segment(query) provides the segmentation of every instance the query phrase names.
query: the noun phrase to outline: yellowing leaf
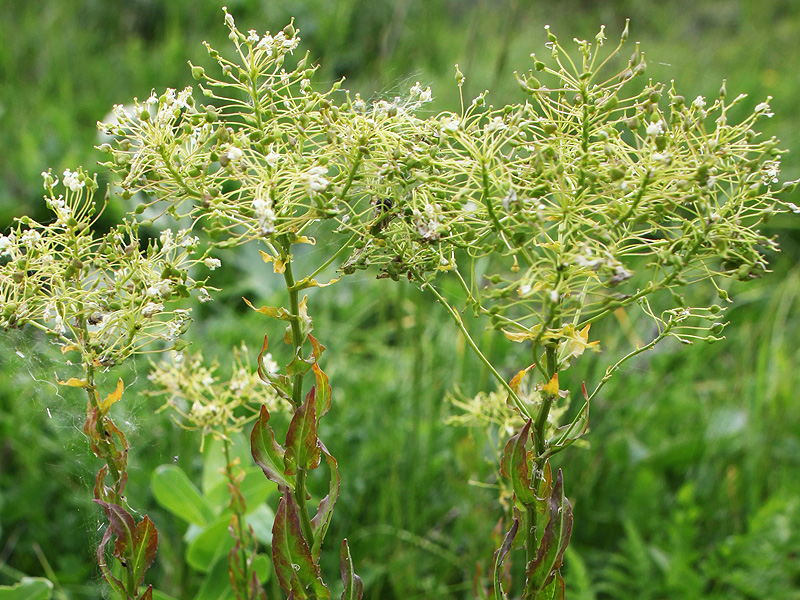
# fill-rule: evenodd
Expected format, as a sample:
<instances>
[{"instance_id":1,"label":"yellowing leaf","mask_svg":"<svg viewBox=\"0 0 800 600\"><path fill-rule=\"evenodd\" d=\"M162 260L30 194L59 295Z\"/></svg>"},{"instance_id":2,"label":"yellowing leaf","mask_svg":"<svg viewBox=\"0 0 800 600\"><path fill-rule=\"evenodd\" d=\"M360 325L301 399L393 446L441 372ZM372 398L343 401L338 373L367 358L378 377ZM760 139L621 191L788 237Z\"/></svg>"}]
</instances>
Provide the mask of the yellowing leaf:
<instances>
[{"instance_id":1,"label":"yellowing leaf","mask_svg":"<svg viewBox=\"0 0 800 600\"><path fill-rule=\"evenodd\" d=\"M526 340L536 338L535 334L531 332L511 332L504 329L503 328L503 332L507 338L511 341L520 343Z\"/></svg>"},{"instance_id":2,"label":"yellowing leaf","mask_svg":"<svg viewBox=\"0 0 800 600\"><path fill-rule=\"evenodd\" d=\"M263 260L266 264L272 262L275 273L284 273L287 261L274 256L262 250L258 250Z\"/></svg>"},{"instance_id":3,"label":"yellowing leaf","mask_svg":"<svg viewBox=\"0 0 800 600\"><path fill-rule=\"evenodd\" d=\"M312 245L315 245L316 243L315 239L310 237L304 236L298 236L294 241L294 243L304 243Z\"/></svg>"},{"instance_id":4,"label":"yellowing leaf","mask_svg":"<svg viewBox=\"0 0 800 600\"><path fill-rule=\"evenodd\" d=\"M74 344L70 344L68 345L61 346L61 350L62 354L66 354L67 352L74 351L80 351L80 347Z\"/></svg>"},{"instance_id":5,"label":"yellowing leaf","mask_svg":"<svg viewBox=\"0 0 800 600\"><path fill-rule=\"evenodd\" d=\"M555 373L550 381L542 388L542 392L549 395L556 396L559 394L558 373Z\"/></svg>"},{"instance_id":6,"label":"yellowing leaf","mask_svg":"<svg viewBox=\"0 0 800 600\"><path fill-rule=\"evenodd\" d=\"M514 392L518 394L520 387L521 383L528 371L535 367L535 364L533 364L523 370L522 370L515 375L509 383L509 385Z\"/></svg>"},{"instance_id":7,"label":"yellowing leaf","mask_svg":"<svg viewBox=\"0 0 800 600\"><path fill-rule=\"evenodd\" d=\"M72 377L65 381L58 380L56 376L56 382L60 385L64 385L72 387L80 387L82 388L87 386L88 382L84 379L80 379Z\"/></svg>"},{"instance_id":8,"label":"yellowing leaf","mask_svg":"<svg viewBox=\"0 0 800 600\"><path fill-rule=\"evenodd\" d=\"M114 403L118 401L122 396L123 391L124 387L123 385L123 381L120 377L116 389L108 395L102 403L100 408L101 412L106 413Z\"/></svg>"},{"instance_id":9,"label":"yellowing leaf","mask_svg":"<svg viewBox=\"0 0 800 600\"><path fill-rule=\"evenodd\" d=\"M254 310L269 317L286 321L290 320L290 314L284 307L277 307L263 306L257 309L248 299L244 298L243 299L248 306Z\"/></svg>"}]
</instances>

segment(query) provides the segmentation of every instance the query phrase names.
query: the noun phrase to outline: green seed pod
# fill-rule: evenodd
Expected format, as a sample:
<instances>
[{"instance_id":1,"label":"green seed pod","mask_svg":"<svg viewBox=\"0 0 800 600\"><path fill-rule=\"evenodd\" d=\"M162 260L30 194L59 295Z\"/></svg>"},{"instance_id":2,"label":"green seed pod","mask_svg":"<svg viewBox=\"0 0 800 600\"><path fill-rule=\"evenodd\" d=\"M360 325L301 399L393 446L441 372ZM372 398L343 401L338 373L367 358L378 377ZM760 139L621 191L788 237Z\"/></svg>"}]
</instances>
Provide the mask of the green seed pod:
<instances>
[{"instance_id":1,"label":"green seed pod","mask_svg":"<svg viewBox=\"0 0 800 600\"><path fill-rule=\"evenodd\" d=\"M191 68L191 72L192 76L195 80L199 80L203 78L205 75L204 69L202 67L198 66L192 66Z\"/></svg>"},{"instance_id":2,"label":"green seed pod","mask_svg":"<svg viewBox=\"0 0 800 600\"><path fill-rule=\"evenodd\" d=\"M549 136L556 132L557 128L556 124L552 123L547 123L543 126L543 130L545 134Z\"/></svg>"},{"instance_id":3,"label":"green seed pod","mask_svg":"<svg viewBox=\"0 0 800 600\"><path fill-rule=\"evenodd\" d=\"M721 333L724 328L724 324L719 322L715 322L710 329L710 332L715 335L717 335Z\"/></svg>"}]
</instances>

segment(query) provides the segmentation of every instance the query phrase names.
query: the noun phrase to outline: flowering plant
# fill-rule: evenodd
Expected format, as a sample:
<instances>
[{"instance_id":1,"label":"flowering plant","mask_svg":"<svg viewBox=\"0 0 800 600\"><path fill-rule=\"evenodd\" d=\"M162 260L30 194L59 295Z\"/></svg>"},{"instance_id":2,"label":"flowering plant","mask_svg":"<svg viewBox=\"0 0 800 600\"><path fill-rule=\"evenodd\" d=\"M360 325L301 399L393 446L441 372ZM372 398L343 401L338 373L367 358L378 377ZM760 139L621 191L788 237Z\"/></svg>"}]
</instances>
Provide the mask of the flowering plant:
<instances>
[{"instance_id":1,"label":"flowering plant","mask_svg":"<svg viewBox=\"0 0 800 600\"><path fill-rule=\"evenodd\" d=\"M272 526L271 561L281 588L289 598L329 599L319 559L340 487L337 463L318 436L320 418L331 408L332 387L319 362L325 348L316 337L303 290L330 285L355 271L370 270L380 279L405 280L434 294L503 391L464 405L472 418L504 425L501 473L508 481L511 526L493 560L488 590L478 590L480 597L507 598L507 556L513 547L525 547L525 598L564 598L564 583L559 571L573 523L560 469L554 474L549 460L587 432L590 402L624 362L670 336L686 343L719 341L724 324L721 305L687 306L680 289L708 280L725 302L724 278L752 279L767 272L763 252L776 246L757 227L777 212L800 209L781 200L777 182L781 152L775 139L760 140L756 121L773 116L766 101L737 121L745 95L729 99L724 83L716 99L687 102L674 87L645 79L646 62L638 44L627 63L616 64L629 30L609 53L603 28L592 42L577 40L573 57L548 30L548 63L533 56L533 69L516 77L524 97L520 103L493 107L488 90L455 111L422 118L416 110L431 99L431 90L414 84L408 96L368 103L342 89L342 81L321 92L311 83L317 67L293 58L300 36L292 23L276 34L239 31L228 12L224 15L234 49L230 58L207 46L220 71L212 76L199 66L190 67L201 92L169 90L130 107L115 106L113 123L103 123L107 169L119 176L112 193L138 202L126 221L104 236L94 232L96 181L81 169L64 173L62 182L45 172L46 201L57 220L45 226L24 217L0 243L0 324L8 328L29 324L54 337L64 353L78 352L83 373L62 383L86 389L89 402L85 430L95 455L104 461L93 491L110 522L97 553L104 577L118 598L150 599L152 587L139 591L156 551L157 533L147 516L136 524L124 498L128 444L108 415L123 393L123 381L103 399L95 382L95 369L113 367L136 353L184 348L179 337L190 324L189 298L210 301L214 290L196 275L223 266L215 251L257 241L262 258L285 283L288 307L247 305L284 325L291 361L281 366L267 352L267 337L257 359L258 385L242 350L236 353L236 377L221 387L197 355L158 364L152 376L184 424L224 441L233 544L227 561L236 598L265 598L255 532L247 522L241 472L230 452L231 436L252 420L251 456L282 496ZM563 386L563 372L601 344L589 338L592 324L630 305L638 305L655 323L657 335L610 365L601 381L573 396ZM527 345L531 363L507 381L471 338L456 303L460 301L515 343ZM324 459L331 474L329 492L312 510L305 479ZM344 599L363 596L346 541L340 546ZM312 266L296 249L316 241L314 236L326 239L326 257ZM278 442L269 418L278 409L292 414L283 445ZM139 239L140 228L171 220L184 226L176 234L166 227L157 239ZM448 297L443 278L455 280L462 300ZM109 566L106 547L113 536L116 567ZM317 279L332 267L338 271L332 280ZM459 90L466 78L456 67Z\"/></svg>"}]
</instances>

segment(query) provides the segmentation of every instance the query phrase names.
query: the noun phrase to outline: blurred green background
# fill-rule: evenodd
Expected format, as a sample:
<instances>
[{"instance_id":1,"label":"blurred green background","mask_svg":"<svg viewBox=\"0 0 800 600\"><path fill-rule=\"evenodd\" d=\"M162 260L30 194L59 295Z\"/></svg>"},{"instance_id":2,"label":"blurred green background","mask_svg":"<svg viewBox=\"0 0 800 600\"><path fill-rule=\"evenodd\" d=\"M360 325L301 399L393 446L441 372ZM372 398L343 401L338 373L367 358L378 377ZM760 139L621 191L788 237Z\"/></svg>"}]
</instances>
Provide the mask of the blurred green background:
<instances>
[{"instance_id":1,"label":"blurred green background","mask_svg":"<svg viewBox=\"0 0 800 600\"><path fill-rule=\"evenodd\" d=\"M592 407L590 447L569 451L560 462L575 515L573 540L564 572L572 599L796 599L800 598L800 343L798 219L782 218L770 224L784 251L770 258L775 271L760 282L733 288L726 342L682 349L668 344L625 368ZM487 372L472 358L446 316L416 289L381 285L364 274L314 295L308 303L321 339L328 347L326 369L334 386L334 407L320 435L338 460L344 483L328 540L335 556L338 540L347 535L368 599L471 598L476 562L486 570L494 548L491 532L502 513L495 491L468 483L494 481L484 432L444 424L454 410L444 397L457 386L467 395L494 388ZM725 77L729 94L748 93L751 107L771 94L775 117L764 124L765 135L777 135L792 152L784 156L782 180L800 178L800 4L794 0L561 1L497 0L232 0L226 2L240 29L279 30L293 15L306 47L322 66L318 82L347 77L345 86L369 99L401 94L417 80L434 90L433 112L458 106L453 64L467 75L467 99L488 87L493 104L520 100L512 72L531 68L530 52L543 53L545 23L562 39L592 38L602 23L612 43L631 17L631 40L641 40L652 78L675 81L683 96L715 95ZM168 87L181 88L192 83L186 61L207 65L203 39L222 50L227 43L220 2L179 0L5 0L0 21L0 231L21 214L43 215L40 172L95 165L96 123L116 104ZM59 598L98 598L100 582L93 551L101 535L99 510L90 500L95 464L82 437L83 397L54 387L53 371L65 368L48 345L25 333L6 332L0 343L0 585L13 583L23 574L55 578ZM193 597L201 578L183 563L183 526L155 503L149 489L150 473L161 463L175 463L194 476L200 472L199 436L179 429L146 394L148 362L143 360L110 375L132 382L115 416L133 444L128 491L132 506L144 507L160 528L160 551L150 580L176 599ZM196 307L190 338L209 357L219 356L224 364L232 346L244 339L254 354L269 323L242 308L242 295L280 304L280 282L267 270L253 271L255 247L222 257L229 270L217 283L226 290L216 302ZM596 334L608 335L607 353L581 362L587 382L596 381L624 338L648 337L650 325L631 312L624 324ZM476 321L468 326L508 377L523 365L517 349ZM337 557L330 555L325 567L329 580L337 578ZM106 218L117 219L125 207L114 206ZM692 292L708 303L710 290Z\"/></svg>"}]
</instances>

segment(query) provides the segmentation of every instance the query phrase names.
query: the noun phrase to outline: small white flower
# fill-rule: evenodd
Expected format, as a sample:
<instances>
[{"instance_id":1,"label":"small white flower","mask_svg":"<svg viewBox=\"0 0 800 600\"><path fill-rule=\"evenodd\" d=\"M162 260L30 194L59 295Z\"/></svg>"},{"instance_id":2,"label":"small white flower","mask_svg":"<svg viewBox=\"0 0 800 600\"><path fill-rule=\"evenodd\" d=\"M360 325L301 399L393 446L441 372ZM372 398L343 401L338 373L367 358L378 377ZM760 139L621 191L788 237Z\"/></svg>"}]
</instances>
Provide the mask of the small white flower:
<instances>
[{"instance_id":1,"label":"small white flower","mask_svg":"<svg viewBox=\"0 0 800 600\"><path fill-rule=\"evenodd\" d=\"M148 288L146 293L148 297L159 297L160 299L161 295L160 290L156 287L155 286L151 286Z\"/></svg>"},{"instance_id":2,"label":"small white flower","mask_svg":"<svg viewBox=\"0 0 800 600\"><path fill-rule=\"evenodd\" d=\"M526 283L526 284L521 285L518 292L520 296L525 296L529 294L532 290L532 286L531 285Z\"/></svg>"},{"instance_id":3,"label":"small white flower","mask_svg":"<svg viewBox=\"0 0 800 600\"><path fill-rule=\"evenodd\" d=\"M560 295L557 290L552 290L550 293L549 298L552 304L553 303L558 303L560 299Z\"/></svg>"},{"instance_id":4,"label":"small white flower","mask_svg":"<svg viewBox=\"0 0 800 600\"><path fill-rule=\"evenodd\" d=\"M149 302L142 308L142 315L147 318L149 318L163 311L165 307L160 303Z\"/></svg>"},{"instance_id":5,"label":"small white flower","mask_svg":"<svg viewBox=\"0 0 800 600\"><path fill-rule=\"evenodd\" d=\"M664 134L663 121L657 121L659 122L652 123L646 128L646 132L647 136L658 136Z\"/></svg>"},{"instance_id":6,"label":"small white flower","mask_svg":"<svg viewBox=\"0 0 800 600\"><path fill-rule=\"evenodd\" d=\"M304 185L309 188L313 192L320 192L325 190L330 184L329 180L323 176L327 174L328 169L323 166L315 166L310 168L308 172L301 175L301 179Z\"/></svg>"},{"instance_id":7,"label":"small white flower","mask_svg":"<svg viewBox=\"0 0 800 600\"><path fill-rule=\"evenodd\" d=\"M229 146L229 147L226 153L227 158L232 162L237 162L242 158L243 154L242 150L235 146Z\"/></svg>"},{"instance_id":8,"label":"small white flower","mask_svg":"<svg viewBox=\"0 0 800 600\"><path fill-rule=\"evenodd\" d=\"M85 186L85 181L79 179L77 172L73 172L68 169L66 169L63 174L63 180L65 187L67 187L73 192L77 192Z\"/></svg>"},{"instance_id":9,"label":"small white flower","mask_svg":"<svg viewBox=\"0 0 800 600\"><path fill-rule=\"evenodd\" d=\"M695 108L699 109L703 109L706 105L706 102L702 95L698 95L692 104Z\"/></svg>"},{"instance_id":10,"label":"small white flower","mask_svg":"<svg viewBox=\"0 0 800 600\"><path fill-rule=\"evenodd\" d=\"M266 155L264 159L268 166L275 168L280 160L280 154L270 149L270 152Z\"/></svg>"},{"instance_id":11,"label":"small white flower","mask_svg":"<svg viewBox=\"0 0 800 600\"><path fill-rule=\"evenodd\" d=\"M206 267L213 271L217 268L221 266L221 262L218 258L209 257L203 260Z\"/></svg>"},{"instance_id":12,"label":"small white flower","mask_svg":"<svg viewBox=\"0 0 800 600\"><path fill-rule=\"evenodd\" d=\"M774 114L771 110L768 102L763 102L756 105L754 112L757 114L762 114L770 119Z\"/></svg>"},{"instance_id":13,"label":"small white flower","mask_svg":"<svg viewBox=\"0 0 800 600\"><path fill-rule=\"evenodd\" d=\"M261 39L255 49L263 51L268 56L272 56L274 44L274 40L271 35L267 32Z\"/></svg>"},{"instance_id":14,"label":"small white flower","mask_svg":"<svg viewBox=\"0 0 800 600\"><path fill-rule=\"evenodd\" d=\"M162 244L162 248L165 252L171 249L174 245L174 239L172 230L169 227L161 232L160 236L160 240Z\"/></svg>"},{"instance_id":15,"label":"small white flower","mask_svg":"<svg viewBox=\"0 0 800 600\"><path fill-rule=\"evenodd\" d=\"M252 29L248 31L247 42L255 44L259 42L260 41L260 37L258 34L256 30Z\"/></svg>"},{"instance_id":16,"label":"small white flower","mask_svg":"<svg viewBox=\"0 0 800 600\"><path fill-rule=\"evenodd\" d=\"M14 233L10 233L8 237L4 235L0 234L0 256L12 256L15 245Z\"/></svg>"},{"instance_id":17,"label":"small white flower","mask_svg":"<svg viewBox=\"0 0 800 600\"><path fill-rule=\"evenodd\" d=\"M211 296L206 288L201 288L198 294L198 300L202 303L208 302L212 300Z\"/></svg>"},{"instance_id":18,"label":"small white flower","mask_svg":"<svg viewBox=\"0 0 800 600\"><path fill-rule=\"evenodd\" d=\"M460 122L458 118L454 117L449 117L442 122L442 130L449 132L454 132L458 130L460 126Z\"/></svg>"},{"instance_id":19,"label":"small white flower","mask_svg":"<svg viewBox=\"0 0 800 600\"><path fill-rule=\"evenodd\" d=\"M57 333L62 335L66 333L66 329L61 315L56 314L55 319L54 330Z\"/></svg>"}]
</instances>

